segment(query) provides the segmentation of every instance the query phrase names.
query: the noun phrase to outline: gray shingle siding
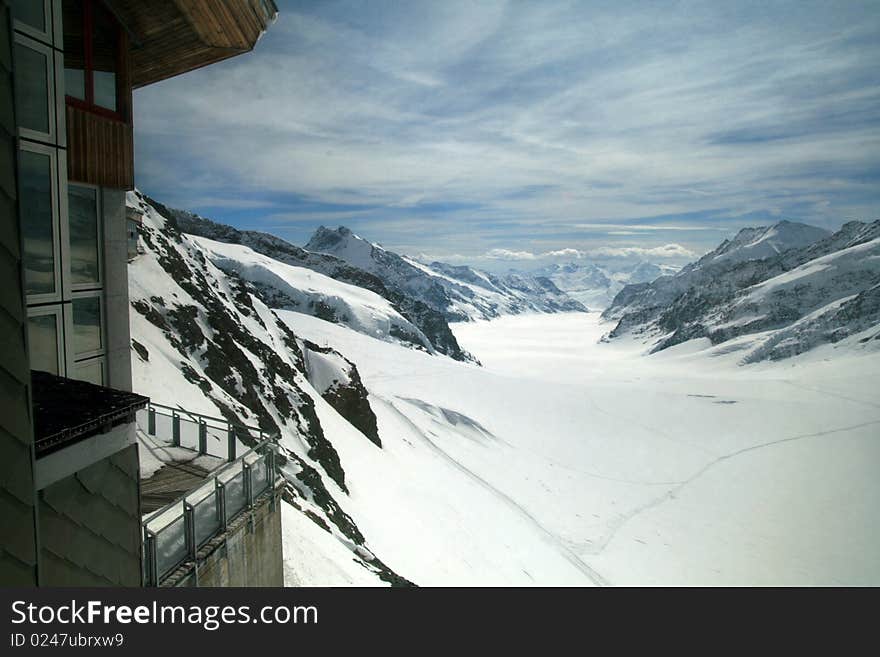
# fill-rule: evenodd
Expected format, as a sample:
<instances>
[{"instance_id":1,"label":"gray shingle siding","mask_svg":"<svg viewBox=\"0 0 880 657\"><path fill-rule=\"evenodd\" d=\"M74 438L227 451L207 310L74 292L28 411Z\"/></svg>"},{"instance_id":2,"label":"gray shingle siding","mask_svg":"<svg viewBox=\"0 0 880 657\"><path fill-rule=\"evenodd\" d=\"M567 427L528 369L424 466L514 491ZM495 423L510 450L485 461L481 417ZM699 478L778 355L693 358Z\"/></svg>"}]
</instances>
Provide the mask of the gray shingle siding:
<instances>
[{"instance_id":1,"label":"gray shingle siding","mask_svg":"<svg viewBox=\"0 0 880 657\"><path fill-rule=\"evenodd\" d=\"M14 114L11 22L6 2L0 0L0 214L0 279L6 283L0 287L0 422L0 516L4 530L0 534L0 584L7 586L32 586L37 584L37 551L35 527L36 508L33 481L33 441L29 393L30 373L26 339L26 314L23 296L20 225L17 216L16 179L16 127Z\"/></svg>"},{"instance_id":2,"label":"gray shingle siding","mask_svg":"<svg viewBox=\"0 0 880 657\"><path fill-rule=\"evenodd\" d=\"M141 586L141 549L138 480L138 454L136 444L125 449L43 489L40 493L41 584L51 586Z\"/></svg>"}]
</instances>

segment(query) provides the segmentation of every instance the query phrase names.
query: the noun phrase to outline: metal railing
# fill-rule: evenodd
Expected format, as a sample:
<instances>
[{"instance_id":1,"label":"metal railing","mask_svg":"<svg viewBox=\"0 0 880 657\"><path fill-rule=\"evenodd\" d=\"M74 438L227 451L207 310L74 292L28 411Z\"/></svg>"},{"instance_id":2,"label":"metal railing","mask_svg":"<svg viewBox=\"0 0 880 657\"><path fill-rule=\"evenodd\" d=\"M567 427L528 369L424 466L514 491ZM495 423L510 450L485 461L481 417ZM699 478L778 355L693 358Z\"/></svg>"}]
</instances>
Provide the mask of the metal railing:
<instances>
[{"instance_id":1,"label":"metal railing","mask_svg":"<svg viewBox=\"0 0 880 657\"><path fill-rule=\"evenodd\" d=\"M187 448L199 453L225 457L229 463L237 459L238 443L260 443L270 436L258 427L232 423L227 420L156 403L151 401L144 410L138 412L138 423L150 436L163 437L170 446Z\"/></svg>"},{"instance_id":2,"label":"metal railing","mask_svg":"<svg viewBox=\"0 0 880 657\"><path fill-rule=\"evenodd\" d=\"M142 523L144 554L144 582L146 586L157 586L165 577L188 561L195 561L198 550L213 538L225 532L229 524L242 514L253 508L255 500L268 491L273 489L278 470L277 445L273 440L265 440L233 462L225 465L211 473L210 478L175 501L145 518Z\"/></svg>"}]
</instances>

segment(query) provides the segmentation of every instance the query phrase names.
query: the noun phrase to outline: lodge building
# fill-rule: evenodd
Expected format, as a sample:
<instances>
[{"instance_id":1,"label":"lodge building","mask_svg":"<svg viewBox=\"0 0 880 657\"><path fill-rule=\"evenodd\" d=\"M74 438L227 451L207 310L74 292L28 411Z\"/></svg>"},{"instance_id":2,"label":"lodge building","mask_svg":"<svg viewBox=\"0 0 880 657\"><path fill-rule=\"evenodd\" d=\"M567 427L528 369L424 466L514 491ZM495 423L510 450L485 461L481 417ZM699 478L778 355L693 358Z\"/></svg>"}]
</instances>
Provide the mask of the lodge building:
<instances>
[{"instance_id":1,"label":"lodge building","mask_svg":"<svg viewBox=\"0 0 880 657\"><path fill-rule=\"evenodd\" d=\"M170 570L189 562L205 564L205 547L218 541L239 516L220 517L222 503L213 511L218 525L201 541L187 522L184 550L159 573L161 558L142 523L136 416L155 412L148 399L132 391L127 262L136 255L138 217L126 210L125 193L135 187L131 90L251 51L278 13L272 0L0 0L0 289L0 396L0 585L158 585ZM257 497L274 488L274 479L251 480L255 460L242 464L252 522ZM264 583L278 583L276 568ZM182 510L194 508L184 500Z\"/></svg>"}]
</instances>

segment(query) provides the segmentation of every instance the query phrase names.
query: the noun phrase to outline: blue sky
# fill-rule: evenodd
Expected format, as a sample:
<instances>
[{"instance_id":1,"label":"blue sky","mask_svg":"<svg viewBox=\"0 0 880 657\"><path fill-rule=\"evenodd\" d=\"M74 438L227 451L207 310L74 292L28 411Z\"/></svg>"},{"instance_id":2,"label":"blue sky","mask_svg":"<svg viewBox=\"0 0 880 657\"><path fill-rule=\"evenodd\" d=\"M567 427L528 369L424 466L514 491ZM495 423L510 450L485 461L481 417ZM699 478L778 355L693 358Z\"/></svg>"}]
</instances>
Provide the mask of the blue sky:
<instances>
[{"instance_id":1,"label":"blue sky","mask_svg":"<svg viewBox=\"0 0 880 657\"><path fill-rule=\"evenodd\" d=\"M136 174L139 188L160 200L242 228L265 230L302 245L318 225L346 225L367 238L404 253L493 267L538 264L548 260L640 258L680 264L711 248L743 226L765 224L784 218L833 228L850 219L877 219L880 185L880 2L508 2L437 0L430 2L304 2L277 0L280 16L251 53L135 92Z\"/></svg>"}]
</instances>

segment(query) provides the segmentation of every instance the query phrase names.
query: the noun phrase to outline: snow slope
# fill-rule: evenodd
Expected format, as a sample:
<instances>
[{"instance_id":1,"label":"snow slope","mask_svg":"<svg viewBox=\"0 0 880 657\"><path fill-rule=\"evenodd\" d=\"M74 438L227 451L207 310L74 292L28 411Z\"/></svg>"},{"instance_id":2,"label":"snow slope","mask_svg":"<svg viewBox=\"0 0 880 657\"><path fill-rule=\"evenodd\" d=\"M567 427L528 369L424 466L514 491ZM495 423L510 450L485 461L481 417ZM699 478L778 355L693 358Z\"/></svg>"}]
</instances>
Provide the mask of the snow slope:
<instances>
[{"instance_id":1,"label":"snow slope","mask_svg":"<svg viewBox=\"0 0 880 657\"><path fill-rule=\"evenodd\" d=\"M357 364L378 419L383 442L382 455L339 451L352 481L351 511L383 556L403 575L421 584L880 584L880 535L869 520L880 502L880 482L873 471L880 455L880 406L868 391L880 371L880 354L862 354L841 343L832 361L820 350L785 363L738 367L731 355L695 353L684 345L647 358L629 343L596 343L605 329L597 314L532 315L456 325L458 339L485 364L478 368L401 349L302 314L283 312L279 315L298 334L331 344Z\"/></svg>"},{"instance_id":2,"label":"snow slope","mask_svg":"<svg viewBox=\"0 0 880 657\"><path fill-rule=\"evenodd\" d=\"M249 247L254 251L281 263L311 270L340 282L366 289L388 300L396 311L420 330L437 352L448 355L457 360L469 361L473 360L470 355L462 351L442 314L421 301L402 292L388 289L380 278L331 255L309 252L278 237L264 232L241 230L229 225L221 224L184 210L170 208L150 197L143 197L145 204L150 205L154 211L174 223L181 232L221 242ZM271 287L263 287L264 296L276 296L275 302L283 305L292 305L292 301Z\"/></svg>"},{"instance_id":3,"label":"snow slope","mask_svg":"<svg viewBox=\"0 0 880 657\"><path fill-rule=\"evenodd\" d=\"M326 536L310 531L311 538L285 544L285 558L308 561L315 545L336 545L328 554L346 555L340 571L315 565L287 573L297 583L332 584L340 581L322 577L344 572L346 581L407 584L369 548L366 538L344 508L349 490L337 447L349 441L362 443L365 450L380 450L377 436L360 432L375 422L355 367L342 358L332 359L332 350L299 340L264 302L254 286L231 270L220 269L211 258L229 265L220 255L209 250L214 244L186 236L174 228L137 193L129 193L128 203L145 211L139 242L139 255L128 265L131 313L133 388L156 402L225 419L235 424L256 425L269 435L275 434L281 450L281 469L286 481L284 501ZM358 289L348 290L328 278L339 298L343 293L353 315L377 318L380 298ZM187 457L141 435L147 475L153 473L164 461ZM319 381L320 391L313 386L304 360L312 352L326 358L324 375L329 367L337 372L332 381ZM225 455L225 435L208 434L208 454ZM283 271L303 284L302 294L315 290L305 285L316 280L307 273ZM254 436L238 433L240 451L256 442ZM253 255L237 253L238 261L259 268Z\"/></svg>"},{"instance_id":4,"label":"snow slope","mask_svg":"<svg viewBox=\"0 0 880 657\"><path fill-rule=\"evenodd\" d=\"M303 312L269 308L258 285L269 277L292 295L319 293L344 300L354 318L392 317L383 299L348 289L242 247L183 235L146 207L140 254L129 267L135 389L163 402L277 431L285 456L284 558L287 584L570 585L643 584L880 584L880 535L873 520L880 501L880 406L873 393L880 370L880 344L869 327L782 361L740 365L739 336L714 346L708 338L688 340L647 357L638 341L598 342L611 325L594 313L529 314L455 325L458 341L484 362L485 368L412 348L402 341ZM764 297L847 264L839 257L804 269L788 266L789 277L767 285ZM832 249L838 253L870 242L858 231ZM816 312L844 313L862 292ZM163 446L151 445L150 455L161 461Z\"/></svg>"},{"instance_id":5,"label":"snow slope","mask_svg":"<svg viewBox=\"0 0 880 657\"><path fill-rule=\"evenodd\" d=\"M226 272L233 272L240 277L263 288L270 288L276 295L274 307L285 307L329 318L354 330L388 341L401 341L433 353L433 346L421 331L398 313L388 300L366 289L342 282L305 268L292 266L256 252L245 246L220 242L199 237L190 238L217 267ZM284 299L281 303L276 296Z\"/></svg>"}]
</instances>

